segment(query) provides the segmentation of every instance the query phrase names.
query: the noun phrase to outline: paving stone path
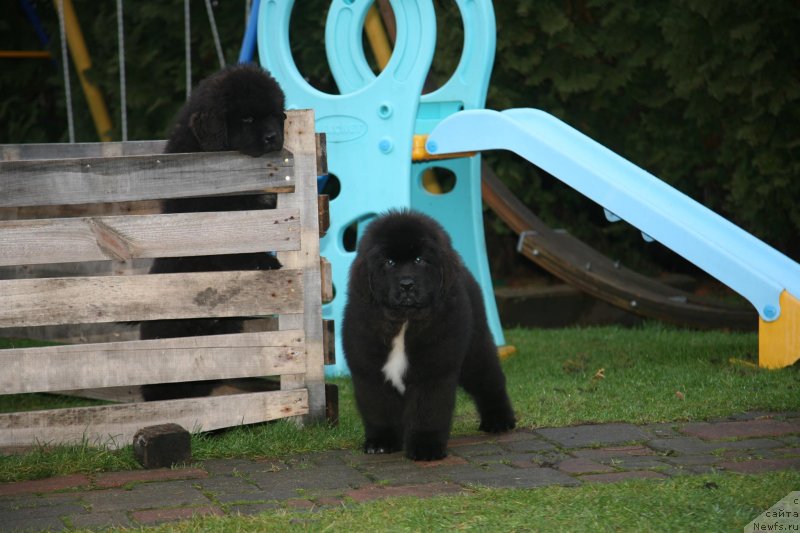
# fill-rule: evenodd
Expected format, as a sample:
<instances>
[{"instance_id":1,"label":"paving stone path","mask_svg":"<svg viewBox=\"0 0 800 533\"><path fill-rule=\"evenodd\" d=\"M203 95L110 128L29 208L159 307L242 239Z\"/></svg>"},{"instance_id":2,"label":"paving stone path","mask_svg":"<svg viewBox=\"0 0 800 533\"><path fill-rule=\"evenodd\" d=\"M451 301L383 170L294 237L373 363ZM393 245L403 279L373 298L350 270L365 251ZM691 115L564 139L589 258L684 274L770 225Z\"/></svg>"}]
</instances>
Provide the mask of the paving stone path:
<instances>
[{"instance_id":1,"label":"paving stone path","mask_svg":"<svg viewBox=\"0 0 800 533\"><path fill-rule=\"evenodd\" d=\"M0 531L62 530L70 527L100 529L110 526L140 526L180 520L196 515L256 514L277 509L304 510L354 505L374 499L401 496L428 497L443 494L469 493L475 486L533 488L551 485L575 486L587 483L608 483L637 478L657 479L722 470L743 473L788 469L800 470L800 412L784 413L749 413L714 422L638 425L619 423L517 431L499 436L479 435L451 439L449 456L441 462L417 463L404 459L401 454L366 455L350 450L336 450L276 460L208 460L194 467L67 476L23 482L0 483Z\"/></svg>"}]
</instances>

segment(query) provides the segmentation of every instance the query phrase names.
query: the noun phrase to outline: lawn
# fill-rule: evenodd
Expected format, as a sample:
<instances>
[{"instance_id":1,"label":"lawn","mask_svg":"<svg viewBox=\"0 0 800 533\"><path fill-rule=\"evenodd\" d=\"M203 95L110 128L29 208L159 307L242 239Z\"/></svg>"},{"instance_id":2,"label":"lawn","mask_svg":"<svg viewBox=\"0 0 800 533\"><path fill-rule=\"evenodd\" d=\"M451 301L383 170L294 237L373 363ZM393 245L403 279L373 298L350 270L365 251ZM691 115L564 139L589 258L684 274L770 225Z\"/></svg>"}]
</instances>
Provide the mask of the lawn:
<instances>
[{"instance_id":1,"label":"lawn","mask_svg":"<svg viewBox=\"0 0 800 533\"><path fill-rule=\"evenodd\" d=\"M449 531L509 532L514 531L610 531L618 532L739 531L752 520L800 485L800 472L777 472L755 476L720 474L680 477L662 481L631 481L609 485L587 484L575 488L551 487L544 489L476 489L469 495L436 497L427 499L395 498L338 508L301 512L282 509L253 516L202 517L143 530L150 532L308 531L391 532Z\"/></svg>"},{"instance_id":2,"label":"lawn","mask_svg":"<svg viewBox=\"0 0 800 533\"><path fill-rule=\"evenodd\" d=\"M656 324L649 324L642 328L626 329L616 327L552 330L512 330L507 332L507 341L519 347L520 352L504 364L510 390L522 425L527 427L560 426L586 422L620 421L642 423L708 419L748 411L784 411L800 409L800 370L798 366L777 371L757 369L757 335L716 331L698 332L671 328Z\"/></svg>"},{"instance_id":3,"label":"lawn","mask_svg":"<svg viewBox=\"0 0 800 533\"><path fill-rule=\"evenodd\" d=\"M747 411L800 411L800 369L794 367L772 372L754 367L757 339L753 333L697 332L651 324L634 329L614 327L550 330L507 330L507 341L517 347L517 353L503 363L520 427L550 427L592 422L620 421L642 423L713 419ZM210 435L193 435L193 456L196 461L221 457L280 457L310 451L359 448L362 426L355 409L351 384L348 378L333 379L340 389L340 422L338 426L314 425L300 429L287 421L242 427ZM0 481L40 478L50 476L137 468L131 447L111 452L88 442L69 446L41 446L26 454L0 457ZM82 404L88 401L41 394L0 396L0 412ZM453 429L455 436L477 432L477 415L467 396L460 394Z\"/></svg>"}]
</instances>

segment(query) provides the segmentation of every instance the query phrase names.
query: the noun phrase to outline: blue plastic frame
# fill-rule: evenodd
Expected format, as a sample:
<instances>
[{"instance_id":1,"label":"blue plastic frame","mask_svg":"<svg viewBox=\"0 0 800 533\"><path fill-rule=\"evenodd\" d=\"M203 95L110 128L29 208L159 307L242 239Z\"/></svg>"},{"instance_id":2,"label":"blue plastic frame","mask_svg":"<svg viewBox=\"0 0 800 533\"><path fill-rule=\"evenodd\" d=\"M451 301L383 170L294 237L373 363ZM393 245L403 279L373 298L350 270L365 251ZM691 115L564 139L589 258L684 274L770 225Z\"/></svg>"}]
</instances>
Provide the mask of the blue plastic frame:
<instances>
[{"instance_id":1,"label":"blue plastic frame","mask_svg":"<svg viewBox=\"0 0 800 533\"><path fill-rule=\"evenodd\" d=\"M347 276L355 252L345 248L344 237L346 231L353 223L362 226L381 211L410 205L411 147L420 94L432 59L435 41L435 16L431 0L391 0L398 27L396 50L383 72L364 81L355 90L344 90L338 95L326 94L310 86L297 69L289 46L289 24L294 0L262 0L259 15L258 47L260 61L278 80L287 95L287 108L310 108L315 110L317 131L326 133L329 173L340 179L340 193L330 204L331 227L320 243L320 253L331 262L335 296L332 302L323 306L323 317L334 320L337 330L337 364L326 369L329 374L346 374L348 370L342 354L340 328L346 296ZM338 71L364 58L361 37L363 22L372 0L334 0L328 13L326 31L326 48ZM342 65L335 63L342 57Z\"/></svg>"},{"instance_id":2,"label":"blue plastic frame","mask_svg":"<svg viewBox=\"0 0 800 533\"><path fill-rule=\"evenodd\" d=\"M503 345L505 341L495 301L485 245L480 184L480 156L413 164L409 183L410 197L408 207L427 213L439 221L452 237L454 245L481 286L488 319L496 344ZM427 134L442 119L461 110L483 108L493 65L496 44L494 11L491 0L456 0L463 23L464 39L460 61L450 77L439 89L421 96L415 124L415 134ZM377 77L368 64L361 42L361 27L352 27L353 33L348 36L347 49L352 53L342 53L342 44L330 30L329 24L326 38L329 63L338 87L345 93L356 91ZM455 187L445 194L434 194L423 187L423 176L426 171L435 167L444 168L455 175Z\"/></svg>"},{"instance_id":3,"label":"blue plastic frame","mask_svg":"<svg viewBox=\"0 0 800 533\"><path fill-rule=\"evenodd\" d=\"M294 1L263 0L259 16L258 44L260 61L282 84L290 108L314 108L318 131L327 133L329 170L341 183L340 195L331 202L331 229L321 242L321 253L331 262L335 300L323 307L323 317L335 320L338 333L345 302L347 273L355 252L344 248L344 233L355 224L359 235L372 217L391 208L413 208L424 212L439 220L452 237L455 246L481 287L490 327L497 345L506 343L495 302L485 246L480 185L480 157L411 164L412 135L428 133L443 118L464 109L483 108L495 53L495 19L491 0L457 0L464 27L464 43L459 64L448 81L435 92L419 97L433 57L436 33L434 12L431 0L391 0L398 30L393 54L385 69L377 76L370 68L363 46L363 25L372 0L333 0L326 22L326 55L341 95L328 95L310 87L297 70L289 49L288 28ZM455 187L445 194L432 194L422 186L422 173L433 167L443 167L456 175ZM342 357L328 373L339 374L348 372ZM337 334L337 353L342 354L341 345Z\"/></svg>"}]
</instances>

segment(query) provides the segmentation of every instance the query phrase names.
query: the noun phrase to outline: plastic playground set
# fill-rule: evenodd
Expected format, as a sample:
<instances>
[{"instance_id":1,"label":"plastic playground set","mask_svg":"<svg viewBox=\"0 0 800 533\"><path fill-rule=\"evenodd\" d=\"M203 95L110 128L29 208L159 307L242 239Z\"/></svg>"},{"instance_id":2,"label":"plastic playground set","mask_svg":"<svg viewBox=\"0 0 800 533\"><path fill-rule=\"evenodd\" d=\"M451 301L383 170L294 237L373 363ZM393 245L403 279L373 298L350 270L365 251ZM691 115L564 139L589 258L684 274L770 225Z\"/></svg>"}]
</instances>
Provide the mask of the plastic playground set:
<instances>
[{"instance_id":1,"label":"plastic playground set","mask_svg":"<svg viewBox=\"0 0 800 533\"><path fill-rule=\"evenodd\" d=\"M331 230L322 238L320 251L331 263L335 298L323 307L323 315L339 327L345 300L346 278L356 251L345 236L360 233L372 217L391 208L413 208L439 219L482 288L491 329L498 346L506 345L494 297L484 238L482 207L484 201L519 235L519 251L552 273L596 297L643 316L696 327L740 326L756 322L752 310L708 301L627 270L571 236L553 232L511 194L481 161L480 151L510 150L600 205L610 222L625 221L642 232L643 239L663 244L743 296L756 309L759 327L759 367L782 368L800 360L800 265L747 232L541 109L488 110L484 108L495 53L496 31L492 0L456 0L464 29L463 55L449 80L433 92L421 94L433 59L436 37L436 18L432 0L390 0L395 24L386 32L372 0L334 0L327 15L325 45L328 62L340 94L326 94L312 87L297 69L290 47L289 29L294 0L254 0L239 60L253 60L257 46L259 62L273 74L286 93L288 109L314 109L317 131L326 135L329 174L339 181L338 195L330 203ZM456 177L452 190L432 192L425 182L434 168L447 170ZM363 37L365 30L382 70L376 75L366 57ZM348 373L342 357L329 373Z\"/></svg>"},{"instance_id":2,"label":"plastic playground set","mask_svg":"<svg viewBox=\"0 0 800 533\"><path fill-rule=\"evenodd\" d=\"M496 33L491 0L456 0L464 26L463 52L455 71L445 85L420 97L433 57L436 34L436 18L431 1L397 0L390 2L396 21L394 52L380 74L375 75L366 58L362 36L372 3L368 0L333 1L327 17L325 44L330 67L341 94L333 96L314 89L301 75L293 60L289 44L289 22L294 2L262 1L257 18L259 59L274 74L286 92L288 107L315 109L317 130L327 135L329 171L340 180L341 190L331 204L331 230L322 240L321 251L332 263L334 288L340 292L324 309L326 318L339 319L346 299L342 293L354 251L347 248L344 236L349 227L361 229L375 215L390 208L405 207L423 211L440 221L452 236L454 244L481 285L493 334L499 347L505 344L492 290L482 223L480 151L511 150L602 206L609 221L623 220L639 229L645 239L658 241L733 289L753 305L759 318L759 366L770 368L786 367L800 358L800 265L740 228L546 112L538 109L510 109L501 112L483 109L494 57ZM631 283L626 298L606 298L613 303L647 314L646 300L666 300L680 322L691 323L691 315L720 312L736 315L735 311L699 302L673 289L654 289L652 281L643 294ZM443 167L457 176L454 188L446 193L434 194L424 186L423 174L432 167ZM346 372L343 361L334 371ZM603 278L615 277L613 270Z\"/></svg>"}]
</instances>

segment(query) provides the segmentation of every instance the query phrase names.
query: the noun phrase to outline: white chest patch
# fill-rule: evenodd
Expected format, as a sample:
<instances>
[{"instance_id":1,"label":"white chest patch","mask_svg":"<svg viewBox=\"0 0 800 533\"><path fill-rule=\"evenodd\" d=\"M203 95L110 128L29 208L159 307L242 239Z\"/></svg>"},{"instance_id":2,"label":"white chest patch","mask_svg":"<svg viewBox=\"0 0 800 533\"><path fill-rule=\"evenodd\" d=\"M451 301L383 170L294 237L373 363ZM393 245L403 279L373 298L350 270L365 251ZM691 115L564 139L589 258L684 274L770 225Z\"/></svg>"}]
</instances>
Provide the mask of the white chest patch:
<instances>
[{"instance_id":1,"label":"white chest patch","mask_svg":"<svg viewBox=\"0 0 800 533\"><path fill-rule=\"evenodd\" d=\"M392 348L382 369L387 381L391 382L402 395L405 391L405 386L403 379L408 367L408 360L406 355L404 339L408 323L404 323L399 332L392 342Z\"/></svg>"}]
</instances>

